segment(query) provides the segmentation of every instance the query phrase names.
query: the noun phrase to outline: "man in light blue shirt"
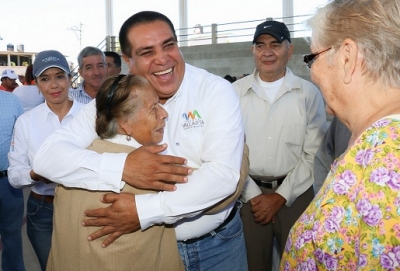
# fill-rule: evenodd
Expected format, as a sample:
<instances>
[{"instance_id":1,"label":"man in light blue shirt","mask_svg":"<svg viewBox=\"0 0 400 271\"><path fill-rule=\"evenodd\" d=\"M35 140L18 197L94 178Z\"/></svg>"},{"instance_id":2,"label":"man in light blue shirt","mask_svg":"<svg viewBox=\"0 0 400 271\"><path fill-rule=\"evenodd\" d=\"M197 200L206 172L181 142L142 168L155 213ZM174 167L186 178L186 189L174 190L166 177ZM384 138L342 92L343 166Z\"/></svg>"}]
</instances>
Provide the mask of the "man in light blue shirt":
<instances>
[{"instance_id":1,"label":"man in light blue shirt","mask_svg":"<svg viewBox=\"0 0 400 271\"><path fill-rule=\"evenodd\" d=\"M104 53L99 49L95 47L88 46L81 50L78 56L78 61L79 67L78 71L80 75L84 80L76 89L71 89L70 92L74 98L75 101L86 104L96 97L98 89L99 89L106 77L106 62Z\"/></svg>"},{"instance_id":2,"label":"man in light blue shirt","mask_svg":"<svg viewBox=\"0 0 400 271\"><path fill-rule=\"evenodd\" d=\"M24 208L24 202L22 190L13 188L9 183L7 171L8 165L8 160L7 155L10 149L14 124L17 118L23 113L23 109L18 97L5 91L0 91L0 233L3 250L2 253L2 271L24 271L25 269L23 260L22 241L21 231Z\"/></svg>"}]
</instances>

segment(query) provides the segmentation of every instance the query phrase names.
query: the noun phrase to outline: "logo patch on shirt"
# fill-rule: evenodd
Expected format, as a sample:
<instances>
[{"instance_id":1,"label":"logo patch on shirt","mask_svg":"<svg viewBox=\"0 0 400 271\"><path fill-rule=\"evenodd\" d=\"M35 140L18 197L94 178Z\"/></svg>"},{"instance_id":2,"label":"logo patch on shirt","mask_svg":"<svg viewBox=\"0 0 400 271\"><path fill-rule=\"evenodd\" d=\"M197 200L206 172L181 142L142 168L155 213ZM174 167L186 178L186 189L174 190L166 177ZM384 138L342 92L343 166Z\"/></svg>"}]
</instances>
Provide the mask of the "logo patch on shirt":
<instances>
[{"instance_id":1,"label":"logo patch on shirt","mask_svg":"<svg viewBox=\"0 0 400 271\"><path fill-rule=\"evenodd\" d=\"M182 118L184 118L184 122L181 124L183 128L184 129L186 130L192 128L199 127L203 127L204 123L204 121L201 116L199 112L196 110L192 110L194 111L189 111L188 113L184 113L182 114Z\"/></svg>"}]
</instances>

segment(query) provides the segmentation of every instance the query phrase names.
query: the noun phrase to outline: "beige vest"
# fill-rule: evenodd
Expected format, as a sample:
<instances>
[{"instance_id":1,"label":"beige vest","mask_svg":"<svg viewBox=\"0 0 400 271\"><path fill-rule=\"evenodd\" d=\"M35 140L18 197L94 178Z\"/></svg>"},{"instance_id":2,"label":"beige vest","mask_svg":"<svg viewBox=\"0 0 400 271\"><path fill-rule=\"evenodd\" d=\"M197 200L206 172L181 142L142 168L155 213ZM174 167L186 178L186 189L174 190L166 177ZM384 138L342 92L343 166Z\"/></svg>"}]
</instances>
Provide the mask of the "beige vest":
<instances>
[{"instance_id":1,"label":"beige vest","mask_svg":"<svg viewBox=\"0 0 400 271\"><path fill-rule=\"evenodd\" d=\"M98 270L107 271L161 270L172 271L185 270L179 255L174 228L165 226L154 226L146 230L123 235L106 248L100 247L106 236L90 242L86 238L97 229L93 227L84 227L80 224L85 218L82 213L87 210L108 206L100 202L100 197L108 192L97 192L74 188L67 188L59 184L55 191L54 212L52 244L46 271L94 271ZM131 152L134 148L101 140L95 140L89 148L99 153L108 152L118 153L122 152L127 153ZM152 191L137 189L126 184L122 192L137 194L155 193Z\"/></svg>"}]
</instances>

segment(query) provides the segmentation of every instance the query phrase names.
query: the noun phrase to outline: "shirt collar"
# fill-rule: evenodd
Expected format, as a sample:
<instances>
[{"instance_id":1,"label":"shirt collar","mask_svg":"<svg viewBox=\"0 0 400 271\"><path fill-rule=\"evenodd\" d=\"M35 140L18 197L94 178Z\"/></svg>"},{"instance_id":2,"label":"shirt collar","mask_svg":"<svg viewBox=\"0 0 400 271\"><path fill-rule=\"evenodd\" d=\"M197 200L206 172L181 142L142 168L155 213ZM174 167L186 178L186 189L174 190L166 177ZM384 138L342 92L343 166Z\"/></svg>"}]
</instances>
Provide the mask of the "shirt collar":
<instances>
[{"instance_id":1,"label":"shirt collar","mask_svg":"<svg viewBox=\"0 0 400 271\"><path fill-rule=\"evenodd\" d=\"M42 114L43 119L42 120L43 122L47 121L50 116L56 116L56 115L49 107L46 100L45 101L43 104L43 109L45 113L46 114ZM78 108L77 109L78 103L78 102L74 100L73 96L69 94L68 97L69 100L73 101L73 103L70 109L64 118L65 118L71 115L73 116L76 115Z\"/></svg>"},{"instance_id":2,"label":"shirt collar","mask_svg":"<svg viewBox=\"0 0 400 271\"><path fill-rule=\"evenodd\" d=\"M104 139L107 141L118 144L131 146L132 147L137 148L141 147L141 143L140 145L135 139L131 137L130 140L127 140L127 135L117 134L113 137L108 139Z\"/></svg>"}]
</instances>

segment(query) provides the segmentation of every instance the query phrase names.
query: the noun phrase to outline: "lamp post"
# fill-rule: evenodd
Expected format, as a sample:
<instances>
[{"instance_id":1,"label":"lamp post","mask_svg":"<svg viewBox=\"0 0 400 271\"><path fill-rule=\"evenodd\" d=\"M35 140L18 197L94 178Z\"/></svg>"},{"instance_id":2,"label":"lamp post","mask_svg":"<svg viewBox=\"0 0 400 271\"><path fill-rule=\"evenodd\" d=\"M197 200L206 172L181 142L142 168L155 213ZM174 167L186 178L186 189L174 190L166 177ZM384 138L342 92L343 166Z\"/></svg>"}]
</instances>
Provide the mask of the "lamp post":
<instances>
[{"instance_id":1,"label":"lamp post","mask_svg":"<svg viewBox=\"0 0 400 271\"><path fill-rule=\"evenodd\" d=\"M74 26L70 28L66 29L68 30L75 31L75 32L79 32L79 37L78 35L80 49L78 50L81 50L82 33L82 28L83 24L81 22L79 25L79 29L78 26Z\"/></svg>"}]
</instances>

